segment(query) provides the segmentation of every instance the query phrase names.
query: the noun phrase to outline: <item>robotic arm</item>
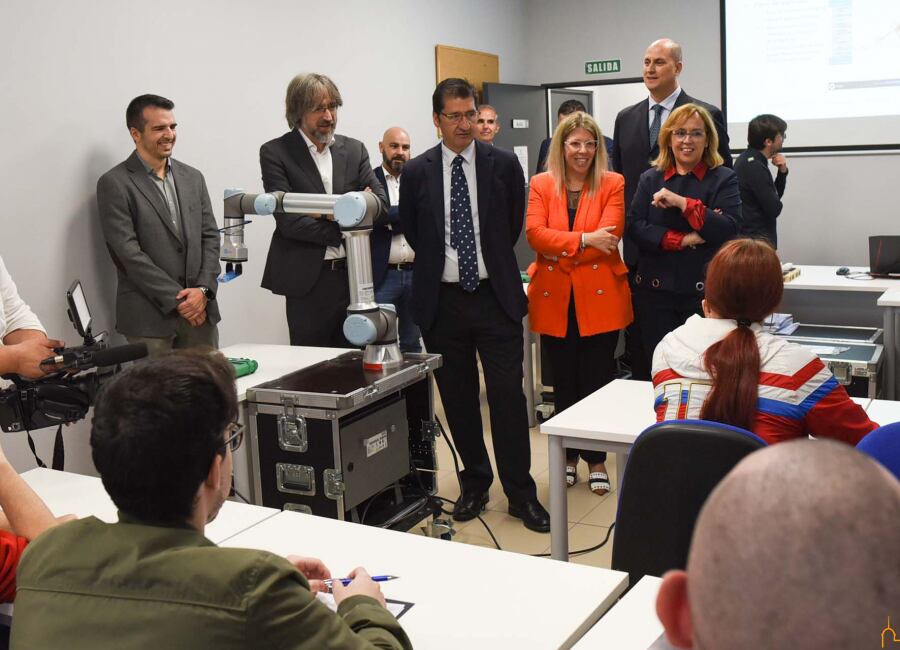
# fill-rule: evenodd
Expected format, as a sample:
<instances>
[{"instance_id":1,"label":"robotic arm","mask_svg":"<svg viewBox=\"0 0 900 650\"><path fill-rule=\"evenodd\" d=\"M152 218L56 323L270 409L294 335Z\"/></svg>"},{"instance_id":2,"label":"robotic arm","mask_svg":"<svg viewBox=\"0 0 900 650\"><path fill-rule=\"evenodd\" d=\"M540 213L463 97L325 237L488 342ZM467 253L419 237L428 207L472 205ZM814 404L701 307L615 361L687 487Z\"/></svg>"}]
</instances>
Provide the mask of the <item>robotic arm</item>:
<instances>
[{"instance_id":1,"label":"robotic arm","mask_svg":"<svg viewBox=\"0 0 900 650\"><path fill-rule=\"evenodd\" d=\"M347 254L350 295L350 301L343 327L344 335L352 344L365 347L363 363L365 369L378 371L399 365L404 361L399 348L397 316L395 306L375 303L369 236L379 207L376 197L368 192L352 192L341 195L289 193L279 192L259 194L248 194L238 189L225 190L225 224L221 260L226 262L226 275L240 274L241 264L249 259L243 237L247 214L270 215L277 213L299 214L336 221L341 229Z\"/></svg>"}]
</instances>

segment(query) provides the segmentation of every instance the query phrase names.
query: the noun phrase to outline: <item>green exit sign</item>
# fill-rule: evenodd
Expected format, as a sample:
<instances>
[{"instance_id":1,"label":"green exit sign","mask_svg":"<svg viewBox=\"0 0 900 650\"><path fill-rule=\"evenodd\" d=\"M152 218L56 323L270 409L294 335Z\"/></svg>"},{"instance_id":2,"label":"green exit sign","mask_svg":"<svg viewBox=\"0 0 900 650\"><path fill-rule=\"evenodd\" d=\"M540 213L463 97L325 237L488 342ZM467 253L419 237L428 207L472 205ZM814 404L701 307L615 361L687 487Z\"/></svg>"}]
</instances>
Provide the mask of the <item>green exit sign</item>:
<instances>
[{"instance_id":1,"label":"green exit sign","mask_svg":"<svg viewBox=\"0 0 900 650\"><path fill-rule=\"evenodd\" d=\"M621 59L611 59L609 60L589 61L585 63L585 74L600 74L617 73L621 72Z\"/></svg>"}]
</instances>

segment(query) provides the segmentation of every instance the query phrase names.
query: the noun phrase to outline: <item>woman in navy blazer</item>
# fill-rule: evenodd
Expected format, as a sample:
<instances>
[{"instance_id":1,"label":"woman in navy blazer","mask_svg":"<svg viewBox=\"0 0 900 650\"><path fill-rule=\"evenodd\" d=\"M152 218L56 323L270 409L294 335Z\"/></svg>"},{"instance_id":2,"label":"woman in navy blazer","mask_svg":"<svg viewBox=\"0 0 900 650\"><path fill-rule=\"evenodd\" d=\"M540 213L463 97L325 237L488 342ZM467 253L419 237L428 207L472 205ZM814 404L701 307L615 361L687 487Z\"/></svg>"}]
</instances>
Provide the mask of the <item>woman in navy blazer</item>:
<instances>
[{"instance_id":1,"label":"woman in navy blazer","mask_svg":"<svg viewBox=\"0 0 900 650\"><path fill-rule=\"evenodd\" d=\"M731 169L723 166L723 158L718 152L718 136L711 114L699 104L689 103L674 109L659 133L659 155L653 162L653 167L642 174L628 216L628 234L638 246L634 295L635 319L639 326L647 358L652 358L656 346L666 334L683 324L692 313L702 315L701 302L704 296L704 282L706 266L724 242L737 236L741 217L741 201L737 177Z\"/></svg>"}]
</instances>

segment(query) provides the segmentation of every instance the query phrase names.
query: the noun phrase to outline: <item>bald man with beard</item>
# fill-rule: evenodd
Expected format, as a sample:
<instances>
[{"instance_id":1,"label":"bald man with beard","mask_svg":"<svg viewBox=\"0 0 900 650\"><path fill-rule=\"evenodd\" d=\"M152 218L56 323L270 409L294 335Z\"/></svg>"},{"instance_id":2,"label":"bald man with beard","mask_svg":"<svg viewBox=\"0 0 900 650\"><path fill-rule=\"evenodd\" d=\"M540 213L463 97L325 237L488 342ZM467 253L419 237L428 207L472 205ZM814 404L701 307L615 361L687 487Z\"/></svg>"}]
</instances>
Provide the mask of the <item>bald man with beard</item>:
<instances>
[{"instance_id":1,"label":"bald man with beard","mask_svg":"<svg viewBox=\"0 0 900 650\"><path fill-rule=\"evenodd\" d=\"M713 491L698 518L686 571L671 571L665 574L657 599L657 612L671 644L679 648L743 650L764 648L802 650L876 648L889 615L900 621L900 483L881 466L849 446L829 441L800 440L779 444L749 455Z\"/></svg>"},{"instance_id":2,"label":"bald man with beard","mask_svg":"<svg viewBox=\"0 0 900 650\"><path fill-rule=\"evenodd\" d=\"M404 352L421 352L420 332L413 320L411 309L413 272L415 253L405 238L399 216L399 198L401 173L412 155L409 134L399 126L387 129L378 145L382 158L382 164L372 170L387 194L388 202L387 220L373 227L370 239L373 279L376 302L380 304L393 304L397 310L400 348Z\"/></svg>"}]
</instances>

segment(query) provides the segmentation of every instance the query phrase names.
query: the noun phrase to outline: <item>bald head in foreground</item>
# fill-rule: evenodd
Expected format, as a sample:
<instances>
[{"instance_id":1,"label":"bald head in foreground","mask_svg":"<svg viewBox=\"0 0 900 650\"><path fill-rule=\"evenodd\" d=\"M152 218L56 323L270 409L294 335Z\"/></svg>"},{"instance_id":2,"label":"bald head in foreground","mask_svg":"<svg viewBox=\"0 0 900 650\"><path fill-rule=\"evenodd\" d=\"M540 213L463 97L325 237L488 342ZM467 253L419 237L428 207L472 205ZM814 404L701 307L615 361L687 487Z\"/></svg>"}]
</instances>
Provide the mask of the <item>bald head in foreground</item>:
<instances>
[{"instance_id":1,"label":"bald head in foreground","mask_svg":"<svg viewBox=\"0 0 900 650\"><path fill-rule=\"evenodd\" d=\"M747 456L716 488L702 510L693 537L687 570L667 572L657 598L657 611L670 643L679 648L713 649L776 648L809 649L878 647L881 632L900 604L900 483L878 464L848 446L828 441L799 440L770 447Z\"/></svg>"}]
</instances>

